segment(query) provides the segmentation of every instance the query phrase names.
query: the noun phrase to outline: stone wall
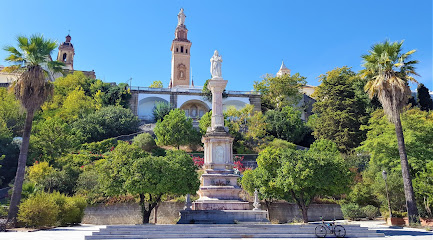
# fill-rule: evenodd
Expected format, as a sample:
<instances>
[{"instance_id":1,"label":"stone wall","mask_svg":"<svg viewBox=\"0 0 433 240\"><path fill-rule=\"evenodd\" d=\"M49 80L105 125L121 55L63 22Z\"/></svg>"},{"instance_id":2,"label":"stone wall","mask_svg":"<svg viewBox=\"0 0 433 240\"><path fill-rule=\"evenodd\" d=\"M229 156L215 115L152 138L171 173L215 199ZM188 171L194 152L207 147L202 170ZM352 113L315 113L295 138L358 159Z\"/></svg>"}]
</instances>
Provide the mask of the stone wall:
<instances>
[{"instance_id":1,"label":"stone wall","mask_svg":"<svg viewBox=\"0 0 433 240\"><path fill-rule=\"evenodd\" d=\"M104 225L127 224L141 224L142 219L139 205L135 203L129 203L125 204L119 204L106 206L102 204L88 207L86 208L84 217L82 223ZM282 223L302 220L302 215L296 204L281 202L271 204L269 212L272 222L278 222ZM320 216L323 216L325 220L340 219L344 219L339 205L335 204L312 204L309 209L308 214L310 221L316 221L320 220ZM184 203L170 202L162 202L158 208L157 215L157 222L160 224L175 224L179 219L179 211L184 208ZM150 222L154 224L154 214L152 211ZM262 205L262 209L266 209L263 203ZM252 205L250 202L251 208L252 210Z\"/></svg>"}]
</instances>

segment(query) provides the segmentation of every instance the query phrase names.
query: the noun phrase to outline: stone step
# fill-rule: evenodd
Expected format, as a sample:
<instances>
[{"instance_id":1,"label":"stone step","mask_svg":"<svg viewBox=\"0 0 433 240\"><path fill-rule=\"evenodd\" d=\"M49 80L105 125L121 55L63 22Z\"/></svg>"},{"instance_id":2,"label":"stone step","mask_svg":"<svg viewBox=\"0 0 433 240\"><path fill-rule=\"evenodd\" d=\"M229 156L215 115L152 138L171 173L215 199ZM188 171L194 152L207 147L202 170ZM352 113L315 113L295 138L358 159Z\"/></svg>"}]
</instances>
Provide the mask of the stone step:
<instances>
[{"instance_id":1,"label":"stone step","mask_svg":"<svg viewBox=\"0 0 433 240\"><path fill-rule=\"evenodd\" d=\"M319 224L293 225L288 225L282 224L278 225L264 224L242 224L220 225L216 224L208 225L190 225L113 225L100 229L99 232L95 232L90 236L85 237L86 240L112 239L153 239L164 238L168 239L175 238L311 238L315 238L314 229ZM367 230L369 229L358 225L344 225L346 232L346 237L351 237L355 238L360 237L368 238L373 237L384 237L384 233L378 233L374 230ZM328 233L327 237L335 235Z\"/></svg>"},{"instance_id":2,"label":"stone step","mask_svg":"<svg viewBox=\"0 0 433 240\"><path fill-rule=\"evenodd\" d=\"M116 239L161 239L184 238L188 239L193 238L268 238L266 239L273 238L316 238L316 235L314 233L302 234L274 234L270 233L254 234L240 234L228 233L210 234L206 233L194 234L182 234L174 233L176 234L158 233L150 235L98 235L86 236L85 239L88 240ZM367 233L363 234L346 234L345 238L370 238L385 237L383 233ZM326 236L333 237L333 233Z\"/></svg>"},{"instance_id":3,"label":"stone step","mask_svg":"<svg viewBox=\"0 0 433 240\"><path fill-rule=\"evenodd\" d=\"M189 231L195 230L200 231L213 229L222 230L238 229L253 230L275 230L282 229L286 230L293 229L314 229L319 224L299 225L276 225L266 224L256 225L236 224L232 224L233 226L222 225L216 224L200 224L202 225L194 224L189 224L187 225L119 225L110 225L105 228L110 230L114 229L119 230L125 229L130 230L159 230L163 228L167 230L179 230L186 229ZM367 229L366 227L362 227L354 225L341 225L347 229Z\"/></svg>"}]
</instances>

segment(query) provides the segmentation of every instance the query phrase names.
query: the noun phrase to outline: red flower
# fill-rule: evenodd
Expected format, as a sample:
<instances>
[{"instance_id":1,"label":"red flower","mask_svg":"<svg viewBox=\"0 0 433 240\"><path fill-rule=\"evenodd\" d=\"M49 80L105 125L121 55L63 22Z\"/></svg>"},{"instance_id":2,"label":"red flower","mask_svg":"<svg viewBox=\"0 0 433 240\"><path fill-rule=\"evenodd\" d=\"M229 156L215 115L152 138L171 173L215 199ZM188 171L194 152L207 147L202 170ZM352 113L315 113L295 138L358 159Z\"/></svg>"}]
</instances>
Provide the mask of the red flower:
<instances>
[{"instance_id":1,"label":"red flower","mask_svg":"<svg viewBox=\"0 0 433 240\"><path fill-rule=\"evenodd\" d=\"M194 166L195 165L199 167L202 167L204 164L204 158L198 157L199 156L195 157L192 158L194 162Z\"/></svg>"}]
</instances>

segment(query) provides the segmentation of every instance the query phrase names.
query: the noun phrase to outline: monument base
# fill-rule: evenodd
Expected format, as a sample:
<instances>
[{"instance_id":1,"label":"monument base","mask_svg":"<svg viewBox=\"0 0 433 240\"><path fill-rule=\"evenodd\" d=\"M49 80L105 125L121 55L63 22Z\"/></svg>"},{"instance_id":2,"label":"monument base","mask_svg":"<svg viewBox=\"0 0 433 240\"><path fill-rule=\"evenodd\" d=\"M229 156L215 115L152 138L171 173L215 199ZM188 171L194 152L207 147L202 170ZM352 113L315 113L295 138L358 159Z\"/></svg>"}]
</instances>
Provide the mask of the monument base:
<instances>
[{"instance_id":1,"label":"monument base","mask_svg":"<svg viewBox=\"0 0 433 240\"><path fill-rule=\"evenodd\" d=\"M267 211L263 210L200 210L181 210L180 213L180 219L176 224L224 224L247 223L269 223L269 220L267 218Z\"/></svg>"},{"instance_id":2,"label":"monument base","mask_svg":"<svg viewBox=\"0 0 433 240\"><path fill-rule=\"evenodd\" d=\"M232 200L198 200L194 202L193 203L193 209L196 210L249 210L250 206L248 202Z\"/></svg>"}]
</instances>

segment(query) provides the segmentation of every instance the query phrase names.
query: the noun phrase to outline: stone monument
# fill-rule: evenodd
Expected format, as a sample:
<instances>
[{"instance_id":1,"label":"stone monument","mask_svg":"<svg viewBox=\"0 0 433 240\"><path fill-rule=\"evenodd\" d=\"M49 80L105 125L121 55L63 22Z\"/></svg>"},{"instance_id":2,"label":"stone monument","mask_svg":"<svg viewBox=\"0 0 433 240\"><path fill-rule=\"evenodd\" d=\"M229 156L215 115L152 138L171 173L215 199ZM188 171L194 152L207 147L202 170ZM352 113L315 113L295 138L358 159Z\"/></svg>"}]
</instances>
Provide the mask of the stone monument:
<instances>
[{"instance_id":1,"label":"stone monument","mask_svg":"<svg viewBox=\"0 0 433 240\"><path fill-rule=\"evenodd\" d=\"M216 50L214 54L210 60L212 79L208 81L208 87L212 94L212 115L211 124L202 140L204 144L204 166L205 172L201 177L201 184L198 193L200 197L197 201L193 202L193 210L184 210L180 212L181 218L178 223L232 223L237 222L268 222L267 217L267 211L261 210L250 210L250 204L239 197L241 189L237 182L239 175L235 174L233 168L233 154L232 147L234 138L228 133L228 128L224 126L224 120L222 104L222 93L227 84L227 80L222 79L221 68L222 59Z\"/></svg>"}]
</instances>

